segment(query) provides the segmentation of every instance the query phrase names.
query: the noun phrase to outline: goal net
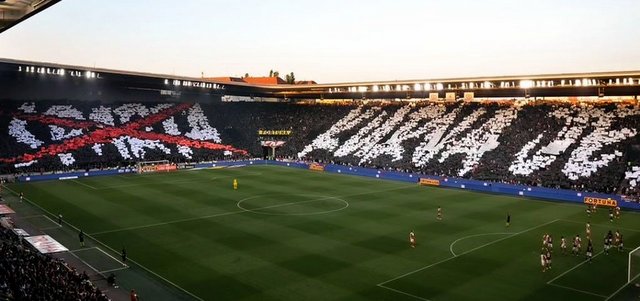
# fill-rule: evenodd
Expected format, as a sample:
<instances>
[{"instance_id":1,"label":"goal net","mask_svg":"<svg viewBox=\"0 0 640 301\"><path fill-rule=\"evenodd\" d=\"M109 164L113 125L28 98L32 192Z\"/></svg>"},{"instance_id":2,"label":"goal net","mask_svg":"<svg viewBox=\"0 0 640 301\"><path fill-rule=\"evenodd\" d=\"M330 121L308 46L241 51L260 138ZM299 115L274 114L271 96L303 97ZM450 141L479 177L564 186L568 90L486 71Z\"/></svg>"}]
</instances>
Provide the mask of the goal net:
<instances>
[{"instance_id":1,"label":"goal net","mask_svg":"<svg viewBox=\"0 0 640 301\"><path fill-rule=\"evenodd\" d=\"M167 160L159 160L157 161L148 161L138 162L136 165L138 174L139 173L157 172L164 171L173 171L177 170L177 166Z\"/></svg>"},{"instance_id":2,"label":"goal net","mask_svg":"<svg viewBox=\"0 0 640 301\"><path fill-rule=\"evenodd\" d=\"M628 265L628 280L627 278L628 283L629 283L637 279L640 274L640 247L637 248L629 252Z\"/></svg>"}]
</instances>

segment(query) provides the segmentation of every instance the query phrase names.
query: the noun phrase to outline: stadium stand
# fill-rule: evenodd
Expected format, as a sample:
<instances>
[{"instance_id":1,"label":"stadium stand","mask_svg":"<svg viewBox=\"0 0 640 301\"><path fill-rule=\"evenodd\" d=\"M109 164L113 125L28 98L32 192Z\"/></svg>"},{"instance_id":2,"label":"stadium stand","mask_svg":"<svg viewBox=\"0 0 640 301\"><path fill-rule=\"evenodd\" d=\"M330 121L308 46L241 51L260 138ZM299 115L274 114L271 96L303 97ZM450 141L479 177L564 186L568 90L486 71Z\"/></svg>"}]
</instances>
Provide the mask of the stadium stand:
<instances>
[{"instance_id":1,"label":"stadium stand","mask_svg":"<svg viewBox=\"0 0 640 301\"><path fill-rule=\"evenodd\" d=\"M0 300L72 300L105 301L109 300L103 293L90 282L86 274L77 272L63 261L42 254L21 244L16 235L9 230L0 227L0 276Z\"/></svg>"},{"instance_id":2,"label":"stadium stand","mask_svg":"<svg viewBox=\"0 0 640 301\"><path fill-rule=\"evenodd\" d=\"M640 110L637 106L620 103L527 102L520 100L483 102L377 102L334 105L280 103L129 103L121 104L90 102L62 103L58 101L20 102L7 102L0 119L0 127L9 129L0 135L2 171L14 173L38 173L52 171L94 169L128 166L144 160L169 160L175 163L261 157L265 154L258 141L257 129L291 129L292 134L277 152L278 158L371 167L388 170L409 171L433 175L462 177L490 181L633 195L638 192L638 167L625 164L629 147L638 144L637 131L640 126Z\"/></svg>"}]
</instances>

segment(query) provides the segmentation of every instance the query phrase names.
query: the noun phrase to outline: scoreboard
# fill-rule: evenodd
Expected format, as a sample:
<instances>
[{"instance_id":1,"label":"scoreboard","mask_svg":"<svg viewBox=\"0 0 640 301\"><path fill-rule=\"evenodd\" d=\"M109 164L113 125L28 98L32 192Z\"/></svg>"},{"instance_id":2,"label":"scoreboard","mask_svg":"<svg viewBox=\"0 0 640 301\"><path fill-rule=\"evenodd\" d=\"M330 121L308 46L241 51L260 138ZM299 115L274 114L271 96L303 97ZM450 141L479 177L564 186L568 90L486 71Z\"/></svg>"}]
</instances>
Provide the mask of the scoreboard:
<instances>
[{"instance_id":1,"label":"scoreboard","mask_svg":"<svg viewBox=\"0 0 640 301\"><path fill-rule=\"evenodd\" d=\"M278 129L259 129L257 132L259 142L260 141L279 141L283 143L285 143L281 141L283 141L288 137L292 135L293 131L289 129L290 130Z\"/></svg>"},{"instance_id":2,"label":"scoreboard","mask_svg":"<svg viewBox=\"0 0 640 301\"><path fill-rule=\"evenodd\" d=\"M258 136L289 136L292 134L292 130L273 130L259 129L257 133L258 133Z\"/></svg>"}]
</instances>

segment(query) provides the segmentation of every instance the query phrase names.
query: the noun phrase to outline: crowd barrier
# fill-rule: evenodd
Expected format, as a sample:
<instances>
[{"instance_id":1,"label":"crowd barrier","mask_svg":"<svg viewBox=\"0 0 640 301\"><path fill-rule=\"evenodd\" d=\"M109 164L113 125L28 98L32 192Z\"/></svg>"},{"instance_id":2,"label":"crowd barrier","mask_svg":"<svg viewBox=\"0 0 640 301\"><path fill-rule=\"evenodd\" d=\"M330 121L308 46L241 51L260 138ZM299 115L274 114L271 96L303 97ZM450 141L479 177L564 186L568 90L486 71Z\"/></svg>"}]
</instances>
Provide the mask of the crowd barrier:
<instances>
[{"instance_id":1,"label":"crowd barrier","mask_svg":"<svg viewBox=\"0 0 640 301\"><path fill-rule=\"evenodd\" d=\"M57 180L65 180L76 179L84 177L102 176L122 174L130 173L134 173L137 171L133 168L124 168L122 169L96 170L94 171L82 171L63 173L42 174L36 175L26 175L20 176L16 179L21 182L32 182L36 181Z\"/></svg>"},{"instance_id":2,"label":"crowd barrier","mask_svg":"<svg viewBox=\"0 0 640 301\"><path fill-rule=\"evenodd\" d=\"M326 172L370 177L388 180L407 182L419 184L422 180L425 185L444 187L499 194L543 199L576 203L584 203L587 198L604 201L614 200L620 207L629 209L640 210L640 203L624 200L620 195L578 191L501 183L474 180L449 177L430 176L414 173L408 173L393 171L388 171L369 168L338 165L334 164L311 164L300 162L295 162L264 160L247 160L243 161L222 161L184 165L188 168L234 168L255 165L273 165L303 169L310 169L314 172ZM64 180L95 176L103 176L137 172L132 168L121 169L51 174L23 176L18 177L18 181L28 182L50 180Z\"/></svg>"},{"instance_id":3,"label":"crowd barrier","mask_svg":"<svg viewBox=\"0 0 640 301\"><path fill-rule=\"evenodd\" d=\"M586 198L596 199L604 201L613 200L622 208L640 210L640 203L623 200L620 195L576 191L564 189L558 189L521 185L491 182L457 178L447 177L431 176L414 173L408 173L393 171L389 171L360 167L347 166L332 164L325 164L323 167L324 172L328 172L352 175L371 177L388 180L408 182L419 184L421 179L426 179L430 180L427 185L476 191L483 192L525 197L584 204ZM284 162L274 161L267 161L264 163L282 166ZM309 168L311 164L299 164L295 167L304 168Z\"/></svg>"}]
</instances>

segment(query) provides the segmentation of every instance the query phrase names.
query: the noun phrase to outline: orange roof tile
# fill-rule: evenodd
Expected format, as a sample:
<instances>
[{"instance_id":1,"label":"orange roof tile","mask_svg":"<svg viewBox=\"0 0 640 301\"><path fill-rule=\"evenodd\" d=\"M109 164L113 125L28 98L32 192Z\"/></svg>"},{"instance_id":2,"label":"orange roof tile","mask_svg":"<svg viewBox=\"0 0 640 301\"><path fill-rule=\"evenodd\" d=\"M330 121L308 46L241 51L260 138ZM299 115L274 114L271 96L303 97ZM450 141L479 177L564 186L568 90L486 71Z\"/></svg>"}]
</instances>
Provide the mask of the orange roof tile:
<instances>
[{"instance_id":1,"label":"orange roof tile","mask_svg":"<svg viewBox=\"0 0 640 301\"><path fill-rule=\"evenodd\" d=\"M244 78L243 78L246 83L260 85L273 85L286 84L286 83L282 78L278 77L246 77Z\"/></svg>"}]
</instances>

